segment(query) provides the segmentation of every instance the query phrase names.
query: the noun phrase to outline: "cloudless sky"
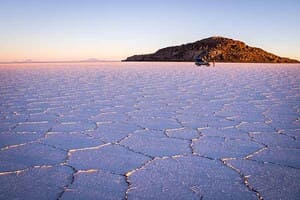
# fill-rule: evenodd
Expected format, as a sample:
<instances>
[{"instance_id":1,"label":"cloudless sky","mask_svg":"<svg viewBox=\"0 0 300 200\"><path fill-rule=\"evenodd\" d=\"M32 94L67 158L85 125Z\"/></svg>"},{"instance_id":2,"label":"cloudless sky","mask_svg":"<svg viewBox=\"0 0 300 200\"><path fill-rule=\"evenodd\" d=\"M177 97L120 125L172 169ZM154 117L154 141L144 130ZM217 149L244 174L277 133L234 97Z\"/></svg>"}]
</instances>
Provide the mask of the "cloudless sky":
<instances>
[{"instance_id":1,"label":"cloudless sky","mask_svg":"<svg viewBox=\"0 0 300 200\"><path fill-rule=\"evenodd\" d=\"M123 59L133 54L151 53L163 47L191 42L215 35L241 40L252 46L258 46L277 55L300 59L300 0L191 0L53 0L0 0L0 61L8 61L29 59L38 60L73 60L93 58L112 60L118 60Z\"/></svg>"}]
</instances>

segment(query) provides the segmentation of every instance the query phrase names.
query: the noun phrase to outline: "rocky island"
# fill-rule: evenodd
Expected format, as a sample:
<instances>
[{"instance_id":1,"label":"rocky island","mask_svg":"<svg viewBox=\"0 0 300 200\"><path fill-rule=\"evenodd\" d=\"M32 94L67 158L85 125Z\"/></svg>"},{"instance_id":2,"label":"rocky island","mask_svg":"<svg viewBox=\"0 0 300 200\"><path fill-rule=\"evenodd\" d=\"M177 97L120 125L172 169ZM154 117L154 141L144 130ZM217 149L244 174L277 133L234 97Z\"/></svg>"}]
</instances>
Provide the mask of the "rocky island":
<instances>
[{"instance_id":1,"label":"rocky island","mask_svg":"<svg viewBox=\"0 0 300 200\"><path fill-rule=\"evenodd\" d=\"M154 53L150 54L138 55L131 56L123 61L182 61L186 62L190 61L194 61L195 57L199 56L203 59L208 61L225 62L231 62L254 63L298 63L298 60L282 57L273 54L265 51L262 49L255 47L248 46L248 45L241 41L231 39L222 37L218 37L214 36L216 37L211 37L194 42L177 46L168 47L160 49Z\"/></svg>"}]
</instances>

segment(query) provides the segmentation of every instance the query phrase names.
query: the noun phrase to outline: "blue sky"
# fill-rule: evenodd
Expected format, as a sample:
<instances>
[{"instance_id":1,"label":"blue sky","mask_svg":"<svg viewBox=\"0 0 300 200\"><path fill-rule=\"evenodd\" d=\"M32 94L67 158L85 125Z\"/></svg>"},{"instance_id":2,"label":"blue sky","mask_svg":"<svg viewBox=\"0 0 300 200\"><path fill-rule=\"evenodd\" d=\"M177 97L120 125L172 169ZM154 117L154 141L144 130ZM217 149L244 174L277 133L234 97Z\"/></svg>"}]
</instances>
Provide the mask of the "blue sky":
<instances>
[{"instance_id":1,"label":"blue sky","mask_svg":"<svg viewBox=\"0 0 300 200\"><path fill-rule=\"evenodd\" d=\"M250 1L238 0L164 0L153 0L149 1L137 0L80 0L0 0L0 61L31 59L40 60L61 60L94 58L112 60L119 60L133 54L150 53L160 48L168 46L191 42L215 35L228 37L244 41L250 45L260 47L278 55L300 59L300 0L254 0Z\"/></svg>"}]
</instances>

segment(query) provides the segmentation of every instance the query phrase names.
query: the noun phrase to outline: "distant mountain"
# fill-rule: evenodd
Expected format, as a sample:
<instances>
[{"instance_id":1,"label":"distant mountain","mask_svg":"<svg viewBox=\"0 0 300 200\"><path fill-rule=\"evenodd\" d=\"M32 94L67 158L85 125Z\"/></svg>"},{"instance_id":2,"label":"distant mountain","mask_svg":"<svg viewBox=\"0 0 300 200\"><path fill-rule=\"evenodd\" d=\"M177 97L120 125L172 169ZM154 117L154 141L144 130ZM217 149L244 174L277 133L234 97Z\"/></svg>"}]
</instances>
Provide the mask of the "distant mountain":
<instances>
[{"instance_id":1,"label":"distant mountain","mask_svg":"<svg viewBox=\"0 0 300 200\"><path fill-rule=\"evenodd\" d=\"M194 61L195 57L199 56L208 61L224 62L263 63L296 63L300 62L297 60L281 57L265 51L259 48L251 47L240 41L222 37L210 37L205 39L191 43L185 44L178 46L167 47L159 50L152 54L136 55L129 57L123 61Z\"/></svg>"},{"instance_id":2,"label":"distant mountain","mask_svg":"<svg viewBox=\"0 0 300 200\"><path fill-rule=\"evenodd\" d=\"M100 62L102 61L96 58L91 58L84 60L80 60L80 62Z\"/></svg>"}]
</instances>

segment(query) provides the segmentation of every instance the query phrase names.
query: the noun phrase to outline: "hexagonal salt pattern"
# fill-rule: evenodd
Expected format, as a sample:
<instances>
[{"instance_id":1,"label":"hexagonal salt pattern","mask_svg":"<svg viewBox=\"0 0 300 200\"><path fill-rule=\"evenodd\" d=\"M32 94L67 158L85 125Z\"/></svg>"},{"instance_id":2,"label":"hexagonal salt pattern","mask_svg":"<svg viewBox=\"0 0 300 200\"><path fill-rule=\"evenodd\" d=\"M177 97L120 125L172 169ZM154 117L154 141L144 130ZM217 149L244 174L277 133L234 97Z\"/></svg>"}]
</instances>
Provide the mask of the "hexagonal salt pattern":
<instances>
[{"instance_id":1,"label":"hexagonal salt pattern","mask_svg":"<svg viewBox=\"0 0 300 200\"><path fill-rule=\"evenodd\" d=\"M196 67L191 63L136 63L105 62L81 64L38 64L0 65L0 199L203 199L298 199L300 193L299 186L300 154L299 150L300 128L300 66L279 64L218 64L213 68Z\"/></svg>"}]
</instances>

